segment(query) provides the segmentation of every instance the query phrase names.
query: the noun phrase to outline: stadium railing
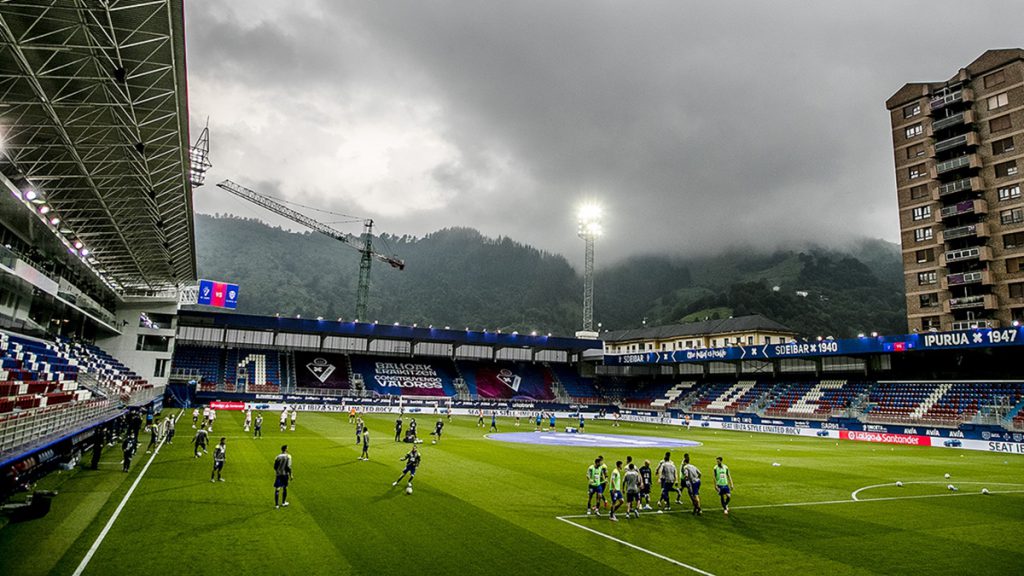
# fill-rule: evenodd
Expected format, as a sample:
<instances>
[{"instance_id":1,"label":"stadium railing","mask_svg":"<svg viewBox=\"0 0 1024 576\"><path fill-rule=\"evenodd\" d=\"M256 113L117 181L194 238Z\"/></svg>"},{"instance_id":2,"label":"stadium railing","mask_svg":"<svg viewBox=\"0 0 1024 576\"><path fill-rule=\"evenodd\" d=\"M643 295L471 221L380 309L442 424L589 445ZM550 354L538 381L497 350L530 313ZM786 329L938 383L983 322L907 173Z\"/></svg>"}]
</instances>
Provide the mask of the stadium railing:
<instances>
[{"instance_id":1,"label":"stadium railing","mask_svg":"<svg viewBox=\"0 0 1024 576\"><path fill-rule=\"evenodd\" d=\"M104 399L68 404L63 404L8 414L0 416L0 456L5 456L32 444L41 444L55 436L71 431L76 427L85 425L114 415L122 409L116 400Z\"/></svg>"}]
</instances>

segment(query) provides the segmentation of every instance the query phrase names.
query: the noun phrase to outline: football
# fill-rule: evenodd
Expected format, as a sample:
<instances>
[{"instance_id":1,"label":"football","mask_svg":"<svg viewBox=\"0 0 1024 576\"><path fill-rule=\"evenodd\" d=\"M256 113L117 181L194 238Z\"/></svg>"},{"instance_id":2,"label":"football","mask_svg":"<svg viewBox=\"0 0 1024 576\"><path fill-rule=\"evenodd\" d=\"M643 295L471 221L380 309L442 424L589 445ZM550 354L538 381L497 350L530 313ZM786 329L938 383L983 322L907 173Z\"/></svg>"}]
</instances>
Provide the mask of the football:
<instances>
[{"instance_id":1,"label":"football","mask_svg":"<svg viewBox=\"0 0 1024 576\"><path fill-rule=\"evenodd\" d=\"M903 485L902 481L897 481L896 484L897 487L902 487Z\"/></svg>"},{"instance_id":2,"label":"football","mask_svg":"<svg viewBox=\"0 0 1024 576\"><path fill-rule=\"evenodd\" d=\"M955 491L956 489L954 485L951 484L947 486L947 489L951 491Z\"/></svg>"},{"instance_id":3,"label":"football","mask_svg":"<svg viewBox=\"0 0 1024 576\"><path fill-rule=\"evenodd\" d=\"M944 476L945 479L949 479L951 477L949 473L946 473Z\"/></svg>"},{"instance_id":4,"label":"football","mask_svg":"<svg viewBox=\"0 0 1024 576\"><path fill-rule=\"evenodd\" d=\"M407 495L411 495L413 493L413 489L412 486L408 486L405 491Z\"/></svg>"},{"instance_id":5,"label":"football","mask_svg":"<svg viewBox=\"0 0 1024 576\"><path fill-rule=\"evenodd\" d=\"M982 494L984 495L988 495L989 493L988 489L987 488L983 488L981 491Z\"/></svg>"}]
</instances>

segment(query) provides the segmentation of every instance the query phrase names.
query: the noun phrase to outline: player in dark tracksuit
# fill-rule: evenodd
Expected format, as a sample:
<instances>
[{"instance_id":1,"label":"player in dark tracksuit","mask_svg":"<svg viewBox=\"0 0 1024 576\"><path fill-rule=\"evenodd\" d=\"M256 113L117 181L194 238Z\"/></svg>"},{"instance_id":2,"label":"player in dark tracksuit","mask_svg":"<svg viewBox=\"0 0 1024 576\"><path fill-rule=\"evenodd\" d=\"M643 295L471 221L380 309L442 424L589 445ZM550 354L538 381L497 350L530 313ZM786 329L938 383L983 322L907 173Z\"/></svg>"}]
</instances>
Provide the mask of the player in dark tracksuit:
<instances>
[{"instance_id":1,"label":"player in dark tracksuit","mask_svg":"<svg viewBox=\"0 0 1024 576\"><path fill-rule=\"evenodd\" d=\"M395 442L401 442L401 435L402 431L403 423L401 416L396 419L395 426Z\"/></svg>"},{"instance_id":2,"label":"player in dark tracksuit","mask_svg":"<svg viewBox=\"0 0 1024 576\"><path fill-rule=\"evenodd\" d=\"M131 461L137 449L137 443L133 436L129 432L126 436L122 444L123 458L123 472L129 472Z\"/></svg>"},{"instance_id":3,"label":"player in dark tracksuit","mask_svg":"<svg viewBox=\"0 0 1024 576\"><path fill-rule=\"evenodd\" d=\"M402 473L398 479L393 482L392 486L396 486L399 482L403 480L407 473L409 476L408 486L411 487L418 467L420 463L421 457L415 446L413 446L409 453L399 460L406 461L406 465Z\"/></svg>"},{"instance_id":4,"label":"player in dark tracksuit","mask_svg":"<svg viewBox=\"0 0 1024 576\"><path fill-rule=\"evenodd\" d=\"M370 442L370 437L368 429L364 429L362 437L362 451L361 455L359 459L363 461L369 461L368 452Z\"/></svg>"},{"instance_id":5,"label":"player in dark tracksuit","mask_svg":"<svg viewBox=\"0 0 1024 576\"><path fill-rule=\"evenodd\" d=\"M433 434L435 437L435 442L440 442L444 425L444 423L440 417L435 425L435 430Z\"/></svg>"}]
</instances>

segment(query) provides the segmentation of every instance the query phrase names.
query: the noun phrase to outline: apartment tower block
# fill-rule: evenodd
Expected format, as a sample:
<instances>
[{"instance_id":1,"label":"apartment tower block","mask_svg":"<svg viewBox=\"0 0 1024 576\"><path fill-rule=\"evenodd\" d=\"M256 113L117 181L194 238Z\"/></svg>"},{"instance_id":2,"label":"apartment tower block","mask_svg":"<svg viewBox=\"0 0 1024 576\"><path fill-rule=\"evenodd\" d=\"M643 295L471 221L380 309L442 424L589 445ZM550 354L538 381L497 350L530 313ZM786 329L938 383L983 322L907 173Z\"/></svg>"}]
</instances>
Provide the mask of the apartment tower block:
<instances>
[{"instance_id":1,"label":"apartment tower block","mask_svg":"<svg viewBox=\"0 0 1024 576\"><path fill-rule=\"evenodd\" d=\"M907 83L885 102L891 119L907 303L908 326L911 331L948 330L1007 326L1024 321L1024 199L1021 190L1024 161L1024 49L989 50L945 82Z\"/></svg>"}]
</instances>

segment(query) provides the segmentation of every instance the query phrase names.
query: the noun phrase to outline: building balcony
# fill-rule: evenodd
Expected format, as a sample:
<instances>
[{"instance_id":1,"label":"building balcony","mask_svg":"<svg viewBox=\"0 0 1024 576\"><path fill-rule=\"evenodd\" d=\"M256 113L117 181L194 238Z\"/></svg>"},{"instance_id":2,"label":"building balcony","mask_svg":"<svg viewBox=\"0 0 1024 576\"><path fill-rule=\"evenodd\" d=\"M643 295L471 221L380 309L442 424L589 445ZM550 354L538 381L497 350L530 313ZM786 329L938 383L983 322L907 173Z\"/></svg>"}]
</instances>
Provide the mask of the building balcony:
<instances>
[{"instance_id":1,"label":"building balcony","mask_svg":"<svg viewBox=\"0 0 1024 576\"><path fill-rule=\"evenodd\" d=\"M931 177L936 178L940 175L964 168L980 168L982 164L980 157L976 154L968 154L962 156L936 163L931 169Z\"/></svg>"},{"instance_id":2,"label":"building balcony","mask_svg":"<svg viewBox=\"0 0 1024 576\"><path fill-rule=\"evenodd\" d=\"M943 289L948 289L955 286L963 286L977 284L988 285L992 285L992 276L990 272L986 270L984 271L978 271L945 275L942 284Z\"/></svg>"},{"instance_id":3,"label":"building balcony","mask_svg":"<svg viewBox=\"0 0 1024 576\"><path fill-rule=\"evenodd\" d=\"M967 133L951 137L937 142L932 146L930 155L934 155L935 153L949 151L961 147L977 147L980 141L977 133L972 131Z\"/></svg>"},{"instance_id":4,"label":"building balcony","mask_svg":"<svg viewBox=\"0 0 1024 576\"><path fill-rule=\"evenodd\" d=\"M930 100L929 107L933 113L946 107L955 104L963 102L970 102L974 100L973 90L969 88L963 88L953 92L940 96L934 98Z\"/></svg>"},{"instance_id":5,"label":"building balcony","mask_svg":"<svg viewBox=\"0 0 1024 576\"><path fill-rule=\"evenodd\" d=\"M986 294L982 295L969 296L950 299L944 302L944 311L948 314L954 311L976 309L994 310L998 308L998 300L994 294Z\"/></svg>"},{"instance_id":6,"label":"building balcony","mask_svg":"<svg viewBox=\"0 0 1024 576\"><path fill-rule=\"evenodd\" d=\"M943 118L935 120L926 128L926 135L932 137L934 133L948 128L965 124L970 124L974 122L974 113L970 109L966 111Z\"/></svg>"},{"instance_id":7,"label":"building balcony","mask_svg":"<svg viewBox=\"0 0 1024 576\"><path fill-rule=\"evenodd\" d=\"M945 266L951 263L973 261L977 260L983 262L991 261L993 257L991 247L987 246L978 246L967 248L947 251L942 254L940 265Z\"/></svg>"},{"instance_id":8,"label":"building balcony","mask_svg":"<svg viewBox=\"0 0 1024 576\"><path fill-rule=\"evenodd\" d=\"M951 330L957 331L962 330L967 330L979 328L999 328L999 321L992 319L973 319L975 320L959 321L955 321L951 323Z\"/></svg>"},{"instance_id":9,"label":"building balcony","mask_svg":"<svg viewBox=\"0 0 1024 576\"><path fill-rule=\"evenodd\" d=\"M944 219L967 214L987 214L987 201L980 199L973 199L959 202L955 204L943 207L939 213L940 219Z\"/></svg>"},{"instance_id":10,"label":"building balcony","mask_svg":"<svg viewBox=\"0 0 1024 576\"><path fill-rule=\"evenodd\" d=\"M937 200L943 197L961 192L978 191L983 189L983 183L980 177L972 177L968 178L964 178L951 182L942 184L938 186L933 194L933 199Z\"/></svg>"},{"instance_id":11,"label":"building balcony","mask_svg":"<svg viewBox=\"0 0 1024 576\"><path fill-rule=\"evenodd\" d=\"M986 223L977 223L968 225L955 227L940 231L940 236L939 241L942 243L957 239L972 237L989 237L989 232Z\"/></svg>"}]
</instances>

